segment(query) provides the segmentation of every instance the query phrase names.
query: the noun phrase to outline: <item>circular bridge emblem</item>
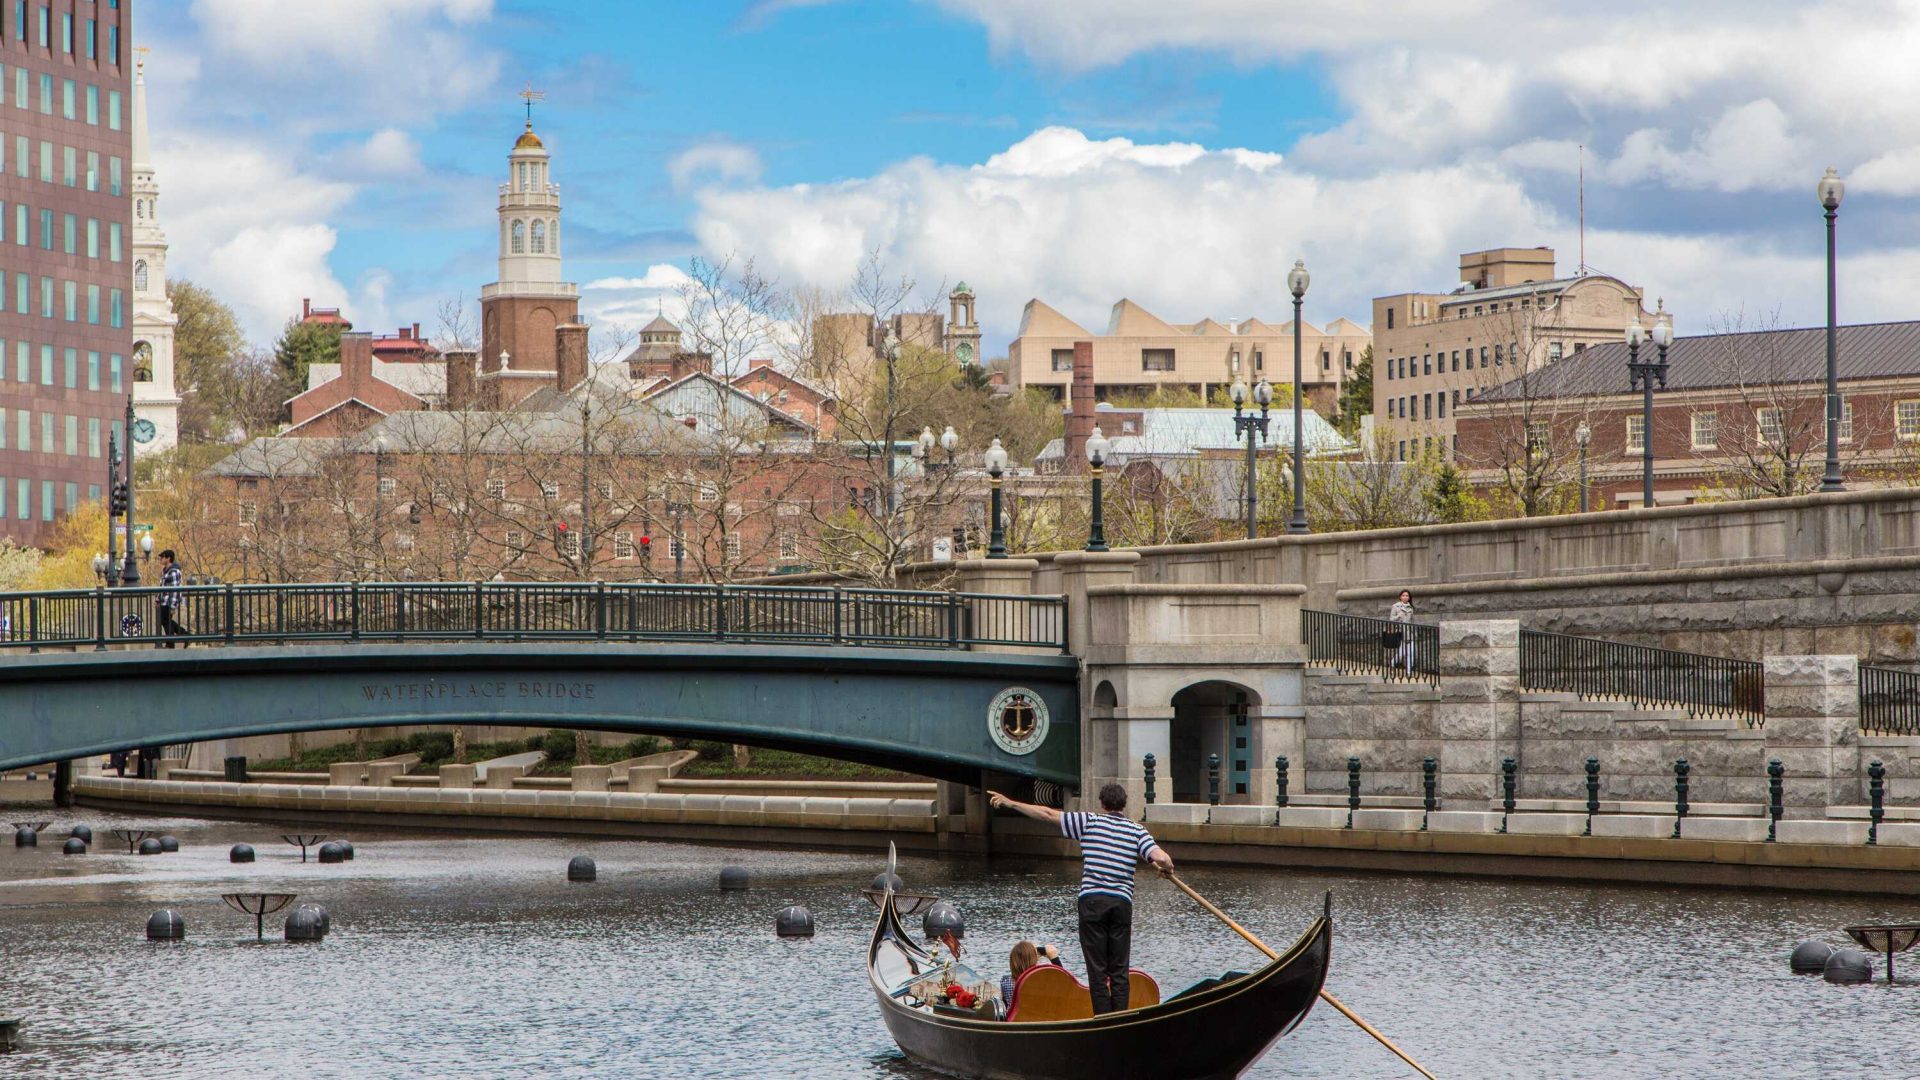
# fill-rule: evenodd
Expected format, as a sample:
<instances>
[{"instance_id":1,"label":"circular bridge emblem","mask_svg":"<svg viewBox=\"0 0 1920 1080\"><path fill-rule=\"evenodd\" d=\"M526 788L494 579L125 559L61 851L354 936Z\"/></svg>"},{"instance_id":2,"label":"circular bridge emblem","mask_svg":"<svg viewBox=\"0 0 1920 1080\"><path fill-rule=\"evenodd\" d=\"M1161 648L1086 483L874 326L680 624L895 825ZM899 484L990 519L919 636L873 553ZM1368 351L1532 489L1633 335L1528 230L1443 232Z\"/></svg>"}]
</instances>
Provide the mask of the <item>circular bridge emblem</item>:
<instances>
[{"instance_id":1,"label":"circular bridge emblem","mask_svg":"<svg viewBox=\"0 0 1920 1080\"><path fill-rule=\"evenodd\" d=\"M1024 755L1034 752L1045 741L1049 726L1049 714L1044 701L1033 691L1020 687L1010 687L996 695L989 706L987 717L989 732L996 745L1009 754Z\"/></svg>"}]
</instances>

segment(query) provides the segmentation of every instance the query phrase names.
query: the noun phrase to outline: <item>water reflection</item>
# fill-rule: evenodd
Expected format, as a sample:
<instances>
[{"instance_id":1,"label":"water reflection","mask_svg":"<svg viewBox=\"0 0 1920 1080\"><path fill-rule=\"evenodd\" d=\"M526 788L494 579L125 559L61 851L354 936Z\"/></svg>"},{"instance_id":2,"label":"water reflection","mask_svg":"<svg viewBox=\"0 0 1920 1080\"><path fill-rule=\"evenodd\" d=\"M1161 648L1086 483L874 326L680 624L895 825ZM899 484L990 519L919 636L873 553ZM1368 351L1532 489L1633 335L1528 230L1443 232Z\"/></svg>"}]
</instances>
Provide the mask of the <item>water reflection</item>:
<instances>
[{"instance_id":1,"label":"water reflection","mask_svg":"<svg viewBox=\"0 0 1920 1080\"><path fill-rule=\"evenodd\" d=\"M27 1048L0 1060L0 1077L927 1077L888 1040L860 968L873 910L853 893L881 868L878 855L696 847L628 841L351 833L359 858L343 865L302 864L272 826L140 818L181 838L181 853L150 858L118 853L105 828L132 822L88 811L56 821L37 849L0 848L0 1013L25 1016ZM1836 987L1786 974L1786 955L1796 941L1868 919L1912 919L1912 906L1895 901L1666 888L1613 888L1393 876L1192 868L1188 880L1278 948L1290 942L1333 888L1337 926L1331 989L1444 1077L1810 1077L1870 1068L1901 1078L1920 1073L1920 995L1911 987ZM1070 968L1079 969L1071 905L1075 868L1050 861L902 859L906 880L961 905L982 970L998 970L1006 949L1021 936L1059 944ZM1167 885L1145 885L1136 915L1136 959L1172 992L1205 975L1259 963L1253 950ZM1321 1009L1252 1072L1253 1077L1400 1078L1405 1068L1333 1012ZM219 894L240 889L293 892L331 908L334 932L320 945L252 944L252 919L223 907ZM789 902L811 907L819 932L813 940L775 939L773 915ZM143 940L145 916L164 905L184 912L188 939L164 945ZM85 857L62 857L57 841L76 820L92 825L101 839ZM728 861L750 869L752 892L720 893L716 873ZM585 852L599 863L597 883L567 883L566 859ZM260 861L236 867L225 861L231 843L253 843Z\"/></svg>"}]
</instances>

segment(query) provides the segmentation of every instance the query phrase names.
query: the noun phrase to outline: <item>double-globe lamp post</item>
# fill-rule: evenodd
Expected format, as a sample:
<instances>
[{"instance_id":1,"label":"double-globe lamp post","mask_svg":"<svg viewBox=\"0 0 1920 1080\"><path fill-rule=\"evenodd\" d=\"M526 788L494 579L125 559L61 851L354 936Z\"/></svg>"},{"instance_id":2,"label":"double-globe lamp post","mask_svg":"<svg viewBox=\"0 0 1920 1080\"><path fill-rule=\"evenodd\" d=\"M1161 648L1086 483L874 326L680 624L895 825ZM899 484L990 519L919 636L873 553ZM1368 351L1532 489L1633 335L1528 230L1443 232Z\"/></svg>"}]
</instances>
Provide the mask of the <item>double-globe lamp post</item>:
<instances>
[{"instance_id":1,"label":"double-globe lamp post","mask_svg":"<svg viewBox=\"0 0 1920 1080\"><path fill-rule=\"evenodd\" d=\"M1007 559L1006 537L1003 523L1002 502L1002 484L1009 460L1009 455L1003 447L999 438L995 437L983 455L983 462L989 479L990 491L990 533L987 559Z\"/></svg>"},{"instance_id":2,"label":"double-globe lamp post","mask_svg":"<svg viewBox=\"0 0 1920 1080\"><path fill-rule=\"evenodd\" d=\"M1590 506L1588 475L1588 453L1593 431L1586 421L1582 419L1575 431L1575 438L1578 449L1579 512L1588 513Z\"/></svg>"},{"instance_id":3,"label":"double-globe lamp post","mask_svg":"<svg viewBox=\"0 0 1920 1080\"><path fill-rule=\"evenodd\" d=\"M1671 317L1663 315L1652 329L1651 336L1658 350L1658 360L1642 364L1639 359L1640 346L1648 336L1648 331L1639 322L1636 316L1626 329L1626 339L1629 349L1630 387L1643 390L1643 411L1641 436L1643 464L1643 508L1654 506L1654 445L1652 420L1654 383L1657 378L1660 388L1666 387L1668 367L1667 355L1673 336Z\"/></svg>"},{"instance_id":4,"label":"double-globe lamp post","mask_svg":"<svg viewBox=\"0 0 1920 1080\"><path fill-rule=\"evenodd\" d=\"M1301 315L1303 298L1311 279L1302 259L1297 261L1286 277L1293 300L1294 311L1293 326L1294 347L1293 394L1293 515L1286 532L1293 534L1304 534L1310 532L1304 504L1304 451L1302 417L1302 342Z\"/></svg>"},{"instance_id":5,"label":"double-globe lamp post","mask_svg":"<svg viewBox=\"0 0 1920 1080\"><path fill-rule=\"evenodd\" d=\"M1085 443L1085 452L1090 466L1091 488L1091 518L1089 535L1085 550L1091 552L1105 552L1109 550L1104 533L1102 473L1111 445L1097 425Z\"/></svg>"},{"instance_id":6,"label":"double-globe lamp post","mask_svg":"<svg viewBox=\"0 0 1920 1080\"><path fill-rule=\"evenodd\" d=\"M1824 474L1820 489L1824 492L1836 492L1845 490L1839 462L1839 437L1843 410L1837 384L1837 304L1835 250L1835 228L1838 208L1844 196L1845 184L1830 166L1817 186L1817 193L1824 212L1826 227L1826 276L1827 298L1826 371L1826 457Z\"/></svg>"},{"instance_id":7,"label":"double-globe lamp post","mask_svg":"<svg viewBox=\"0 0 1920 1080\"><path fill-rule=\"evenodd\" d=\"M1254 488L1253 437L1257 432L1261 442L1267 442L1267 410L1273 403L1273 386L1263 379L1253 385L1253 404L1260 406L1260 415L1256 416L1249 412L1243 412L1247 403L1247 384L1235 378L1231 393L1233 397L1233 433L1247 443L1247 540L1259 535L1254 526L1256 506Z\"/></svg>"}]
</instances>

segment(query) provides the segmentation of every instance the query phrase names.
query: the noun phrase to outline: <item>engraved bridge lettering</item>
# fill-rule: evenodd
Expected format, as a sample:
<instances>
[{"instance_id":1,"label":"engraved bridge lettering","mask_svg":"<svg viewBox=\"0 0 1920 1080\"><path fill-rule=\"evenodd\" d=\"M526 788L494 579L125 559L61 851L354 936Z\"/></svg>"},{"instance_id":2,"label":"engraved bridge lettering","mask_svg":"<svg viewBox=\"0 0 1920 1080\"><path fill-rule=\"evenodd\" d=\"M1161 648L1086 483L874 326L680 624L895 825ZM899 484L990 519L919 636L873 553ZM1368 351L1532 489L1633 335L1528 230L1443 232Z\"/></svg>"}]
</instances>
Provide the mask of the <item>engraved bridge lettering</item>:
<instances>
[{"instance_id":1,"label":"engraved bridge lettering","mask_svg":"<svg viewBox=\"0 0 1920 1080\"><path fill-rule=\"evenodd\" d=\"M361 691L365 700L371 702L427 701L484 699L495 700L595 700L596 684L587 681L505 680L434 680L411 682L362 684Z\"/></svg>"}]
</instances>

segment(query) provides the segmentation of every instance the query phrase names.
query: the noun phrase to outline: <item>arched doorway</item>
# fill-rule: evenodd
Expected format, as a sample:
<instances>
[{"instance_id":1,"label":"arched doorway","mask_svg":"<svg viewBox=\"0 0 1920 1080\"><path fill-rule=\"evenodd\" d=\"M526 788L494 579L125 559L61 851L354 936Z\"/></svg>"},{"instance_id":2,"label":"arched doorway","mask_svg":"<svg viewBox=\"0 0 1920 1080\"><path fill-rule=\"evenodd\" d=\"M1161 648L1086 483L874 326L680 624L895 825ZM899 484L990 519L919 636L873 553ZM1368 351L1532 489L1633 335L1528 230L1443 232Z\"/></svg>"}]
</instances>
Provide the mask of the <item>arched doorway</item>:
<instances>
[{"instance_id":1,"label":"arched doorway","mask_svg":"<svg viewBox=\"0 0 1920 1080\"><path fill-rule=\"evenodd\" d=\"M1209 796L1208 757L1218 753L1221 764L1221 802L1245 802L1249 796L1252 759L1252 733L1249 719L1258 697L1247 687L1217 679L1188 686L1173 695L1174 717L1170 726L1167 778L1175 802L1206 802Z\"/></svg>"}]
</instances>

